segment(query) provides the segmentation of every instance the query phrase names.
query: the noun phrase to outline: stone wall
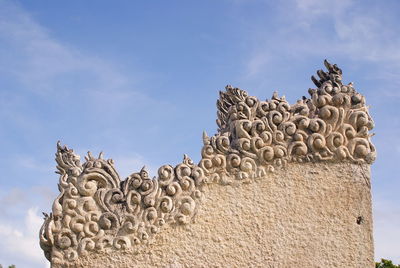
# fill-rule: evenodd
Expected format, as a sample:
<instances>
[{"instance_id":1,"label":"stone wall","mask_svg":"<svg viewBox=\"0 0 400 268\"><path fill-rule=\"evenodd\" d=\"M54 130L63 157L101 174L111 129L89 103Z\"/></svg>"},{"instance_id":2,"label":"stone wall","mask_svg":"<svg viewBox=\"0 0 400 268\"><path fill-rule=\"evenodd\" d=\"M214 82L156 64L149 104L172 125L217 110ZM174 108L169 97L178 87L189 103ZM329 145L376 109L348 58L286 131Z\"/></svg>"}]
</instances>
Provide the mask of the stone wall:
<instances>
[{"instance_id":1,"label":"stone wall","mask_svg":"<svg viewBox=\"0 0 400 268\"><path fill-rule=\"evenodd\" d=\"M56 159L60 180L59 184L60 194L53 204L52 214L46 216L40 234L40 243L46 256L54 267L363 267L374 267L369 165L375 160L375 150L370 139L373 122L368 113L364 97L356 92L352 84L343 85L341 69L325 61L327 72L321 70L317 72L319 78L311 77L317 88L309 90L310 98L303 97L293 106L275 92L271 100L261 101L242 90L228 86L218 99L218 133L211 137L203 133L202 160L196 165L185 155L182 163L174 167L169 165L161 166L156 177L151 179L145 168L121 181L113 166L114 161L88 155L83 165L72 150L58 144Z\"/></svg>"}]
</instances>

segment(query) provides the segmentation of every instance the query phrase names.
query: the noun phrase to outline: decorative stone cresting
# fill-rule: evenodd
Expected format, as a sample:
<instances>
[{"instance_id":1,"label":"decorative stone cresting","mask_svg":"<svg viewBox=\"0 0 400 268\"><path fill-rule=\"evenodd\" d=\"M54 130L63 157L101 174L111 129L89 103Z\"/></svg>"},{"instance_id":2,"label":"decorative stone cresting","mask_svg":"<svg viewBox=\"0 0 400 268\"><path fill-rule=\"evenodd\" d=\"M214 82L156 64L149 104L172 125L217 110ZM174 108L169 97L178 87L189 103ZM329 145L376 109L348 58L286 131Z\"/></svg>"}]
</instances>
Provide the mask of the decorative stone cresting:
<instances>
[{"instance_id":1,"label":"decorative stone cresting","mask_svg":"<svg viewBox=\"0 0 400 268\"><path fill-rule=\"evenodd\" d=\"M96 159L89 152L85 162L82 166L78 157L72 150L58 144L56 156L57 167L60 178L59 186L60 194L54 203L50 215L45 215L45 221L40 232L40 244L45 253L46 258L53 263L62 263L76 260L78 256L83 255L90 251L105 251L131 248L140 243L144 243L167 223L172 224L181 224L188 223L195 213L198 206L196 204L201 196L199 187L205 178L203 170L197 166L185 155L183 162L175 167L164 165L158 171L158 178L150 179L144 166L140 172L131 175L122 182L113 166L113 160L103 160L102 154Z\"/></svg>"},{"instance_id":2,"label":"decorative stone cresting","mask_svg":"<svg viewBox=\"0 0 400 268\"><path fill-rule=\"evenodd\" d=\"M106 252L129 249L152 241L153 236L166 226L190 223L199 208L204 193L202 187L208 183L230 184L234 181L249 181L263 176L277 168L284 168L288 162L348 161L354 163L372 163L375 158L375 149L371 142L369 132L373 127L373 122L368 112L364 97L355 91L352 84L342 85L342 69L325 61L327 72L321 70L317 72L319 79L311 77L318 89L309 89L310 98L304 97L292 106L275 92L271 100L262 101L248 95L246 91L228 86L225 92L220 92L220 98L217 103L218 111L218 133L210 138L204 132L203 139L202 159L197 166L185 155L182 163L174 167L166 165L159 168L157 178L150 178L145 168L121 181L111 159L105 161L101 153L97 159L88 153L85 164L81 164L79 157L70 149L58 143L56 157L58 172L60 176L59 185L60 194L55 200L50 215L45 214L45 221L40 231L40 245L44 251L46 258L54 264L65 264L72 263L79 257L91 251Z\"/></svg>"},{"instance_id":3,"label":"decorative stone cresting","mask_svg":"<svg viewBox=\"0 0 400 268\"><path fill-rule=\"evenodd\" d=\"M204 146L202 150L202 159L199 164L204 170L207 175L218 181L224 182L233 176L239 179L250 179L263 176L267 172L286 165L289 162L329 161L351 161L357 163L371 163L375 160L376 154L375 149L370 140L369 130L373 128L374 124L368 112L364 97L354 89L352 83L343 86L341 69L325 61L328 74L322 70L317 71L319 80L312 75L312 80L318 89L309 89L310 99L304 97L292 106L275 92L271 100L261 101L254 97L248 95L246 91L228 86L225 92L220 92L220 98L217 103L218 111L217 123L219 127L219 132L210 139L205 132L203 136Z\"/></svg>"}]
</instances>

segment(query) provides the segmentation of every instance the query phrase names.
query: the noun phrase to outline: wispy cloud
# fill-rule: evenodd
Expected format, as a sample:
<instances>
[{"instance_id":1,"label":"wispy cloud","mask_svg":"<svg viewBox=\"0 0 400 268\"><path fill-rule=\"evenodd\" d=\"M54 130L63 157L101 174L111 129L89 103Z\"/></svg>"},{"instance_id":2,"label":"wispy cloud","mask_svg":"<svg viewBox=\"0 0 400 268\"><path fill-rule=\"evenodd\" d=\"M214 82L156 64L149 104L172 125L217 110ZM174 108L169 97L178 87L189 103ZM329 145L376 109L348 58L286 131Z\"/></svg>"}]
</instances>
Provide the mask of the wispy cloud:
<instances>
[{"instance_id":1,"label":"wispy cloud","mask_svg":"<svg viewBox=\"0 0 400 268\"><path fill-rule=\"evenodd\" d=\"M388 27L390 16L384 17L385 11L380 7L375 9L367 8L350 0L341 1L313 0L297 0L293 1L283 1L278 5L274 23L281 26L275 29L261 25L254 31L257 36L254 40L252 51L247 61L247 68L244 76L251 77L265 73L265 69L274 65L281 58L283 50L291 57L304 59L316 56L321 58L334 56L353 60L387 64L387 70L392 70L392 76L400 77L400 73L393 71L394 66L399 67L400 52L398 48L400 44L400 37L398 28Z\"/></svg>"},{"instance_id":2,"label":"wispy cloud","mask_svg":"<svg viewBox=\"0 0 400 268\"><path fill-rule=\"evenodd\" d=\"M83 75L93 79L94 83L101 88L106 87L110 89L115 89L120 87L127 83L127 78L116 70L109 62L106 62L95 56L89 56L82 52L62 43L51 37L49 31L36 22L29 14L17 5L2 1L0 4L0 39L3 43L3 50L0 50L3 59L0 69L13 75L29 89L39 94L49 93L49 91L60 90L58 81L62 79L77 80L81 80Z\"/></svg>"},{"instance_id":3,"label":"wispy cloud","mask_svg":"<svg viewBox=\"0 0 400 268\"><path fill-rule=\"evenodd\" d=\"M390 202L382 200L375 199L374 206L374 229L375 237L374 235L375 243L380 246L375 248L375 256L377 260L383 258L392 260L397 264L400 260L399 240L400 236L400 210L397 203Z\"/></svg>"},{"instance_id":4,"label":"wispy cloud","mask_svg":"<svg viewBox=\"0 0 400 268\"><path fill-rule=\"evenodd\" d=\"M30 155L19 155L14 161L17 163L15 164L21 168L22 168L33 171L46 172L46 173L50 171L55 169L54 166L47 163L43 163L38 161L37 158L34 157Z\"/></svg>"},{"instance_id":5,"label":"wispy cloud","mask_svg":"<svg viewBox=\"0 0 400 268\"><path fill-rule=\"evenodd\" d=\"M68 104L72 105L86 98L92 102L86 101L86 105L94 107L120 98L122 86L128 83L126 76L116 70L112 64L101 59L78 50L59 41L52 37L50 31L35 21L30 14L17 4L9 1L0 1L0 56L2 60L0 64L0 73L3 85L0 90L1 114L2 120L20 129L20 133L31 133L40 132L46 122L38 116L42 107L38 103ZM100 100L88 96L97 96L96 92L108 91L115 93L106 96L108 100ZM92 109L81 105L83 109ZM70 115L73 116L73 111L69 111Z\"/></svg>"},{"instance_id":6,"label":"wispy cloud","mask_svg":"<svg viewBox=\"0 0 400 268\"><path fill-rule=\"evenodd\" d=\"M303 21L306 20L314 20L319 17L326 15L339 14L345 9L352 5L354 1L352 0L331 1L327 0L296 0L292 1L288 1L287 4L297 9L297 15L301 17Z\"/></svg>"},{"instance_id":7,"label":"wispy cloud","mask_svg":"<svg viewBox=\"0 0 400 268\"><path fill-rule=\"evenodd\" d=\"M37 208L31 208L26 212L24 224L19 228L15 226L15 224L0 222L0 261L4 264L14 264L18 267L33 267L30 265L35 265L35 267L49 267L49 263L43 258L43 254L38 243L38 231L43 221L37 214Z\"/></svg>"},{"instance_id":8,"label":"wispy cloud","mask_svg":"<svg viewBox=\"0 0 400 268\"><path fill-rule=\"evenodd\" d=\"M119 134L129 118L138 117L145 106L149 116L157 114L157 110L173 106L164 100L155 99L149 96L143 88L139 86L134 73L128 75L117 66L112 60L104 58L92 51L84 51L57 39L51 31L40 24L26 11L16 3L0 1L0 56L2 60L0 64L0 74L3 78L1 82L5 84L0 86L0 118L5 123L14 126L18 134L27 136L26 141L34 139L34 135L41 135L54 132L50 131L43 133L45 129L51 127L56 130L74 126L84 132L91 131L96 128L100 132L111 131L113 135ZM126 138L120 136L115 142L123 143ZM62 133L72 136L77 130ZM24 165L28 165L30 160L26 159ZM114 139L110 134L109 140ZM62 139L63 135L56 138ZM146 75L141 73L142 78Z\"/></svg>"},{"instance_id":9,"label":"wispy cloud","mask_svg":"<svg viewBox=\"0 0 400 268\"><path fill-rule=\"evenodd\" d=\"M0 90L1 101L4 112L3 116L8 116L9 120L15 121L28 128L32 128L43 123L25 110L27 106L32 105L32 99L26 99L27 94L33 94L33 98L68 109L69 117L84 113L89 115L101 113L106 120L120 116L138 106L150 106L157 107L160 101L152 99L141 90L137 90L138 86L134 73L128 75L109 59L105 59L91 51L82 51L53 37L52 32L35 21L31 15L17 4L5 1L0 1L0 40L2 44L0 48L0 72L6 84ZM18 84L17 89L9 90L7 84ZM63 116L67 115L61 111L54 111ZM42 107L34 107L36 111Z\"/></svg>"},{"instance_id":10,"label":"wispy cloud","mask_svg":"<svg viewBox=\"0 0 400 268\"><path fill-rule=\"evenodd\" d=\"M0 137L7 136L0 143L6 145L12 153L0 154L3 163L10 164L2 175L12 174L13 180L1 180L0 203L0 264L7 265L14 263L18 267L48 267L47 263L39 246L38 232L43 221L37 214L37 208L30 208L34 204L44 210L49 207L54 199L57 177L54 173L54 163L49 161L27 145L33 141L33 145L39 147L48 133L62 133L58 128L76 128L67 132L69 139L64 142L72 143L73 133L86 131L85 136L98 135L104 126L118 134L122 132L118 127L123 124L120 117L127 114L138 112L142 106L155 107L162 107L162 103L151 98L137 89L134 74L127 75L112 62L88 51L83 51L54 37L51 31L37 22L28 12L17 3L0 0L0 73L1 78L0 97L0 119L3 125L14 131L13 135L0 128ZM118 161L119 172L126 176L146 164L143 158L134 152L124 153L126 157ZM40 176L47 173L52 183L50 188L35 183L30 176ZM121 143L128 143L123 137L110 135L109 140ZM45 155L53 155L53 150ZM49 148L47 139L45 149ZM108 143L105 138L102 143ZM17 186L14 180L19 180Z\"/></svg>"},{"instance_id":11,"label":"wispy cloud","mask_svg":"<svg viewBox=\"0 0 400 268\"><path fill-rule=\"evenodd\" d=\"M0 220L5 216L8 214L8 209L11 207L15 207L21 204L25 204L27 200L26 197L26 192L21 189L17 188L12 188L9 192L5 193L0 193Z\"/></svg>"}]
</instances>

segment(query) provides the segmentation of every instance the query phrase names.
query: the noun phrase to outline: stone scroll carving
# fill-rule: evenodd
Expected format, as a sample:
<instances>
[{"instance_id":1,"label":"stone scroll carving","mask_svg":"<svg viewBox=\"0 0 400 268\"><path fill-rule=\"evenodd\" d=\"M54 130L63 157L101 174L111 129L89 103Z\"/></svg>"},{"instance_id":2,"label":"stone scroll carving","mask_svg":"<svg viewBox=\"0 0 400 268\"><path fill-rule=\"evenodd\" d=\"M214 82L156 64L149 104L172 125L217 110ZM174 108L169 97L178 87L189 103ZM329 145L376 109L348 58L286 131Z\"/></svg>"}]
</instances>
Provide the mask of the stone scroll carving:
<instances>
[{"instance_id":1,"label":"stone scroll carving","mask_svg":"<svg viewBox=\"0 0 400 268\"><path fill-rule=\"evenodd\" d=\"M183 224L188 223L196 212L198 201L201 197L200 186L205 179L204 172L201 168L193 164L192 160L185 155L182 163L174 167L167 165L162 166L158 171L158 178L150 178L145 168L122 181L115 170L111 159L105 161L101 153L98 158L94 157L89 153L84 164L80 163L79 157L71 150L58 144L56 156L57 168L60 175L60 181L58 185L60 194L53 204L51 215L45 215L45 221L40 232L40 244L45 253L46 258L55 263L62 263L66 261L73 261L90 251L108 251L112 249L121 250L130 248L142 243L146 243L149 238L158 232L166 224Z\"/></svg>"},{"instance_id":2,"label":"stone scroll carving","mask_svg":"<svg viewBox=\"0 0 400 268\"><path fill-rule=\"evenodd\" d=\"M312 98L304 97L291 106L286 100L275 92L270 100L261 101L254 97L248 95L246 91L228 86L225 92L220 92L220 97L217 103L218 111L217 123L219 127L218 133L210 138L204 133L203 137L204 145L202 152L202 159L199 164L205 171L206 175L211 176L218 181L224 182L232 176L238 179L249 179L262 176L275 168L284 166L289 162L332 161L347 161L372 163L376 156L375 147L371 144L369 131L373 128L374 124L368 112L364 97L354 89L352 83L343 86L341 69L325 61L325 65L329 72L319 70L317 74L319 79L312 76L312 80L317 87L308 91Z\"/></svg>"},{"instance_id":3,"label":"stone scroll carving","mask_svg":"<svg viewBox=\"0 0 400 268\"><path fill-rule=\"evenodd\" d=\"M57 168L60 177L58 186L60 193L54 202L51 213L45 216L45 220L40 232L40 244L47 259L54 263L71 263L79 257L92 251L101 252L131 249L147 243L166 226L190 223L198 210L204 193L203 186L208 183L228 184L234 181L250 181L256 178L260 178L277 168L284 168L288 162L347 161L355 163L372 163L376 157L375 149L370 140L370 131L374 125L365 102L365 98L354 89L352 84L344 85L342 81L342 71L336 66L325 61L327 72L321 70L317 71L318 78L311 77L317 89L309 89L310 98L304 97L292 106L275 92L270 100L261 101L240 89L227 86L225 92L220 92L220 97L217 103L218 113L218 133L211 137L204 133L203 138L202 158L197 166L185 155L182 163L176 166L166 165L159 168L157 177L151 178L145 168L122 181L113 166L113 161L104 159L102 153L97 158L89 153L84 164L77 155L72 150L58 143L56 156Z\"/></svg>"}]
</instances>

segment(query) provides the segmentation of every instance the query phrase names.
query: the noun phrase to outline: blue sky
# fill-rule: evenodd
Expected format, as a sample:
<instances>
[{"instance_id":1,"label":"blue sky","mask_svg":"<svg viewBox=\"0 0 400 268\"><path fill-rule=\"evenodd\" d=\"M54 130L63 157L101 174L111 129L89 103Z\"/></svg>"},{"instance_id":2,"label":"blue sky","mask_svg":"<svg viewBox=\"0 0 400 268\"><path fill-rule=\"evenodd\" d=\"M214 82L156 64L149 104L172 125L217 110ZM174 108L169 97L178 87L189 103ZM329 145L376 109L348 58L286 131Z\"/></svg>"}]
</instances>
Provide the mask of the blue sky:
<instances>
[{"instance_id":1,"label":"blue sky","mask_svg":"<svg viewBox=\"0 0 400 268\"><path fill-rule=\"evenodd\" d=\"M373 142L377 147L378 157L372 168L372 179L374 210L374 227L376 258L390 258L400 264L400 179L400 143L398 137L400 133L400 40L399 1L311 0L266 1L260 0L176 1L55 1L0 1L0 169L0 265L15 264L19 267L47 267L47 263L38 245L38 229L42 223L41 211L49 211L57 193L54 155L58 139L82 155L89 150L94 153L105 152L106 157L113 158L122 178L146 165L153 176L160 165L178 163L185 152L196 161L200 160L201 136L204 129L211 135L216 132L216 101L219 91L229 84L248 90L250 94L263 99L271 97L273 91L277 90L293 103L313 86L309 77L322 67L325 58L343 68L345 82L354 82L357 90L365 95L376 124Z\"/></svg>"}]
</instances>

